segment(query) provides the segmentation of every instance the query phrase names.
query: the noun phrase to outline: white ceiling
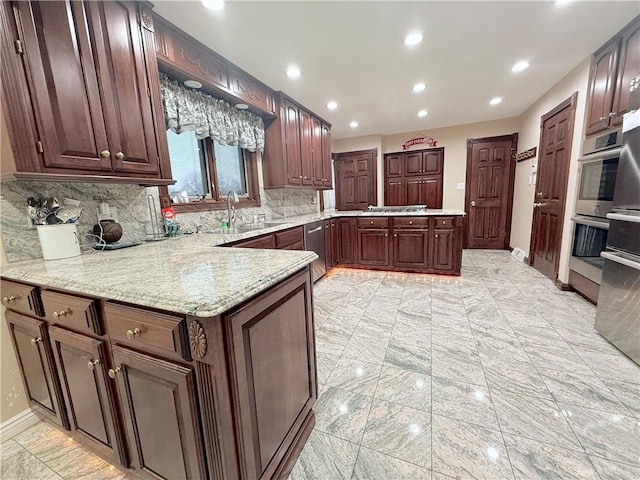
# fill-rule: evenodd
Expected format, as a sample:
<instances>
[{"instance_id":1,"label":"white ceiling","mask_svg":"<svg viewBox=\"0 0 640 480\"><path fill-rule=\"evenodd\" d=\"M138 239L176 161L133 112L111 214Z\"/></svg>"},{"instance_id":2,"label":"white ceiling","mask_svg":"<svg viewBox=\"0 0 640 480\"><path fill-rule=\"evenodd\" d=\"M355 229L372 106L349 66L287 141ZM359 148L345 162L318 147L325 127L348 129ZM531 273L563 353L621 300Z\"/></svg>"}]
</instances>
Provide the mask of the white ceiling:
<instances>
[{"instance_id":1,"label":"white ceiling","mask_svg":"<svg viewBox=\"0 0 640 480\"><path fill-rule=\"evenodd\" d=\"M398 2L228 1L222 11L207 10L199 1L157 1L155 11L274 89L283 91L331 123L334 138L413 131L517 116L639 13L639 2L574 2L561 6L549 2ZM411 49L403 44L405 34L415 30L422 31L425 40ZM511 65L522 59L530 60L531 66L520 74L511 73ZM291 63L297 65L303 73L296 81L287 77L284 72ZM428 88L419 95L412 92L413 85L419 81L427 82ZM502 104L490 107L489 100L495 96L505 97ZM325 106L329 100L336 100L340 107L330 112ZM417 118L419 109L428 109L428 117ZM360 124L355 130L348 126L353 119Z\"/></svg>"}]
</instances>

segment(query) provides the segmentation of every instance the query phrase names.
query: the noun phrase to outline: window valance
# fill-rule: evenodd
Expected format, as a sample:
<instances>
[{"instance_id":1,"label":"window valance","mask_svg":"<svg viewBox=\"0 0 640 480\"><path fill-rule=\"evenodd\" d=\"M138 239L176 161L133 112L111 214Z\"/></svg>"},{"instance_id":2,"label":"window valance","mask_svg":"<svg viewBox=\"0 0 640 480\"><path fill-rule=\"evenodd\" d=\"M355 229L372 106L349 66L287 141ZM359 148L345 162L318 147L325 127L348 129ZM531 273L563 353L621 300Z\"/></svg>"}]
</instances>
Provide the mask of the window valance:
<instances>
[{"instance_id":1,"label":"window valance","mask_svg":"<svg viewBox=\"0 0 640 480\"><path fill-rule=\"evenodd\" d=\"M264 150L264 124L262 118L250 112L239 110L228 103L201 92L189 89L170 79L164 74L160 73L160 82L162 94L166 127L177 133L188 131L194 131L198 139L211 137L223 145L239 146L252 152Z\"/></svg>"}]
</instances>

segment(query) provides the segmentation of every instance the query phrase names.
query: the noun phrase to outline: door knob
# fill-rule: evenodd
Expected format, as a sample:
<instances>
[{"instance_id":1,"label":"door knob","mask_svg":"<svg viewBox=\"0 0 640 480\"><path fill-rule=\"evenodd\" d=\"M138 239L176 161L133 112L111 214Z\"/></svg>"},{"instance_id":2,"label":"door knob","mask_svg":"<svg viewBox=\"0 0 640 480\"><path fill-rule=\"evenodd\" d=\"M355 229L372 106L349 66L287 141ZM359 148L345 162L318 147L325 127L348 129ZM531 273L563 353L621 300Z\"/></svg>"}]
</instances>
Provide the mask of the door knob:
<instances>
[{"instance_id":1,"label":"door knob","mask_svg":"<svg viewBox=\"0 0 640 480\"><path fill-rule=\"evenodd\" d=\"M471 206L474 207L476 206L476 202L475 201L471 201Z\"/></svg>"},{"instance_id":2,"label":"door knob","mask_svg":"<svg viewBox=\"0 0 640 480\"><path fill-rule=\"evenodd\" d=\"M126 155L122 152L118 152L115 154L115 158L118 160L124 160L125 156Z\"/></svg>"},{"instance_id":3,"label":"door knob","mask_svg":"<svg viewBox=\"0 0 640 480\"><path fill-rule=\"evenodd\" d=\"M104 158L108 158L110 156L110 152L109 151L105 149L100 152L100 156Z\"/></svg>"},{"instance_id":4,"label":"door knob","mask_svg":"<svg viewBox=\"0 0 640 480\"><path fill-rule=\"evenodd\" d=\"M93 371L95 366L100 364L100 360L98 359L94 359L96 360L91 360L87 362L87 366L88 370Z\"/></svg>"},{"instance_id":5,"label":"door knob","mask_svg":"<svg viewBox=\"0 0 640 480\"><path fill-rule=\"evenodd\" d=\"M533 204L534 208L538 208L544 205L543 203L536 202Z\"/></svg>"},{"instance_id":6,"label":"door knob","mask_svg":"<svg viewBox=\"0 0 640 480\"><path fill-rule=\"evenodd\" d=\"M110 378L114 379L116 378L116 374L120 372L121 371L121 367L118 366L114 368L116 369L110 369L108 370L108 374Z\"/></svg>"}]
</instances>

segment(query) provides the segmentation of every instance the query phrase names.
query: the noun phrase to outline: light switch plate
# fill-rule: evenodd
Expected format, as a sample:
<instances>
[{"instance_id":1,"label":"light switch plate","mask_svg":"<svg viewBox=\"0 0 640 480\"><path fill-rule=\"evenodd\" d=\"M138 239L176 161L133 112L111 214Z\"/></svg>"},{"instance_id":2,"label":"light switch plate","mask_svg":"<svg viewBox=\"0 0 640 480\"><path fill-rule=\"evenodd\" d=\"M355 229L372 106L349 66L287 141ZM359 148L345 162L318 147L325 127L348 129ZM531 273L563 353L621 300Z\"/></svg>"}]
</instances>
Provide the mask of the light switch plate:
<instances>
[{"instance_id":1,"label":"light switch plate","mask_svg":"<svg viewBox=\"0 0 640 480\"><path fill-rule=\"evenodd\" d=\"M460 182L456 184L456 189L459 190L464 190L465 188L465 184L464 182Z\"/></svg>"}]
</instances>

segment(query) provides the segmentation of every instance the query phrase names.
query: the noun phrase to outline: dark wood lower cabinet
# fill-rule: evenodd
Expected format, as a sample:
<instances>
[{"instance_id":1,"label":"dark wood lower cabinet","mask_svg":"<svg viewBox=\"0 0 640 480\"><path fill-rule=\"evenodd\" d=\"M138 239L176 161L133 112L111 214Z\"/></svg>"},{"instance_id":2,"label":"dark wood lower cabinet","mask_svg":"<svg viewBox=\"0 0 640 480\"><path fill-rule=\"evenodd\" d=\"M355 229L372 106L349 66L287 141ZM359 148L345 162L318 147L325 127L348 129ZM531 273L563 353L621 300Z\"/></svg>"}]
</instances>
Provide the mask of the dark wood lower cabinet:
<instances>
[{"instance_id":1,"label":"dark wood lower cabinet","mask_svg":"<svg viewBox=\"0 0 640 480\"><path fill-rule=\"evenodd\" d=\"M117 438L113 390L108 381L107 373L109 362L105 342L56 327L51 327L49 333L65 401L71 430L77 441L87 444L104 455L124 464L126 460L121 438Z\"/></svg>"},{"instance_id":2,"label":"dark wood lower cabinet","mask_svg":"<svg viewBox=\"0 0 640 480\"><path fill-rule=\"evenodd\" d=\"M389 243L388 239L389 233L388 229L359 229L357 231L357 261L358 265L369 266L388 266L390 258L389 251Z\"/></svg>"},{"instance_id":3,"label":"dark wood lower cabinet","mask_svg":"<svg viewBox=\"0 0 640 480\"><path fill-rule=\"evenodd\" d=\"M136 352L127 348L113 346L114 368L109 371L109 375L116 378L132 456L131 463L137 474L145 478L154 479L199 479L208 478L199 419L194 367L181 365Z\"/></svg>"},{"instance_id":4,"label":"dark wood lower cabinet","mask_svg":"<svg viewBox=\"0 0 640 480\"><path fill-rule=\"evenodd\" d=\"M428 268L429 255L428 248L429 243L428 238L428 230L394 230L393 237L393 267L408 268L412 269L416 268L421 269Z\"/></svg>"},{"instance_id":5,"label":"dark wood lower cabinet","mask_svg":"<svg viewBox=\"0 0 640 480\"><path fill-rule=\"evenodd\" d=\"M336 247L334 251L335 259L337 264L351 264L355 263L355 218L338 218L336 221L336 231L335 235Z\"/></svg>"},{"instance_id":6,"label":"dark wood lower cabinet","mask_svg":"<svg viewBox=\"0 0 640 480\"><path fill-rule=\"evenodd\" d=\"M454 230L435 230L433 242L432 257L432 268L435 270L452 271L454 267L454 243L453 239L454 235Z\"/></svg>"},{"instance_id":7,"label":"dark wood lower cabinet","mask_svg":"<svg viewBox=\"0 0 640 480\"><path fill-rule=\"evenodd\" d=\"M310 275L305 271L285 282L257 300L236 311L223 316L223 324L230 363L232 394L237 406L237 414L242 431L240 451L244 457L241 463L247 468L242 477L256 479L282 478L288 455L295 441L299 441L299 432L314 419L312 410L317 394L317 385Z\"/></svg>"},{"instance_id":8,"label":"dark wood lower cabinet","mask_svg":"<svg viewBox=\"0 0 640 480\"><path fill-rule=\"evenodd\" d=\"M24 385L29 404L34 410L60 426L68 429L68 423L59 382L49 341L47 326L45 322L10 311L6 311L5 314Z\"/></svg>"}]
</instances>

